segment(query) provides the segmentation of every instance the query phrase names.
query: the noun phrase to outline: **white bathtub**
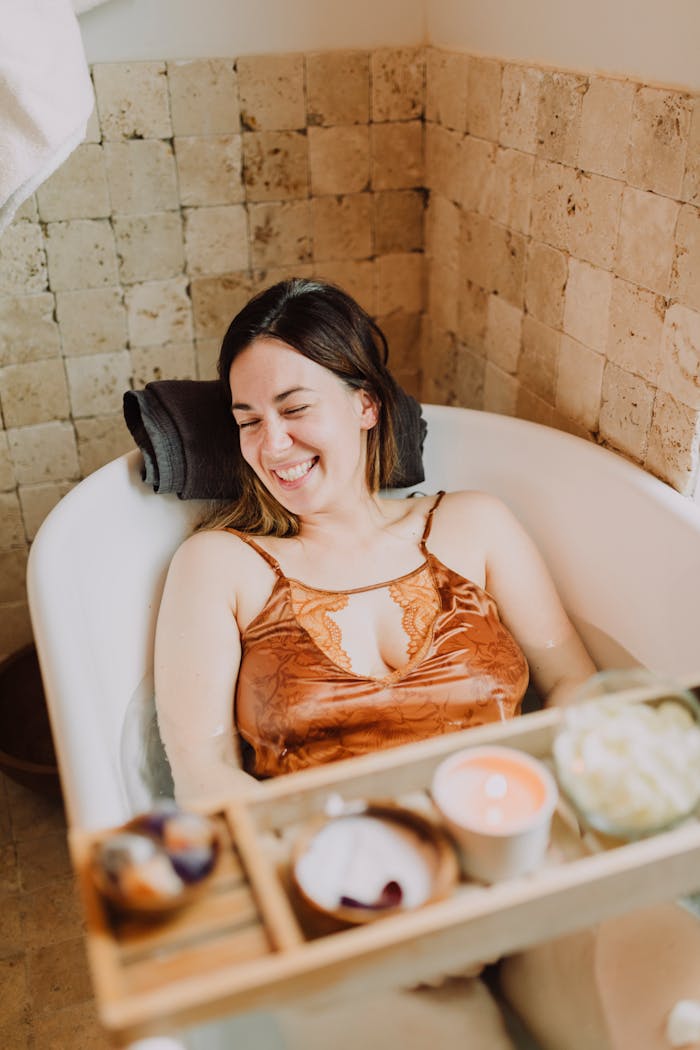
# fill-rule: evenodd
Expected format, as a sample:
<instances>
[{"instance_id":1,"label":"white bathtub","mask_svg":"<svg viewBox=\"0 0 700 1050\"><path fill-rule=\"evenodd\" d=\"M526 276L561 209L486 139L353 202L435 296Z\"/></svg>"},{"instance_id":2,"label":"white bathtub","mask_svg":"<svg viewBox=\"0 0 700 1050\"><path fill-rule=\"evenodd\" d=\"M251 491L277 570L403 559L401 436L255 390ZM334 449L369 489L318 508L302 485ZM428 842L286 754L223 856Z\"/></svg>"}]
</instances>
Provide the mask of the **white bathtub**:
<instances>
[{"instance_id":1,"label":"white bathtub","mask_svg":"<svg viewBox=\"0 0 700 1050\"><path fill-rule=\"evenodd\" d=\"M471 410L425 406L428 430L425 452L426 480L420 490L480 488L499 495L511 506L541 547L566 606L601 668L641 663L654 671L682 679L700 678L699 614L700 596L700 507L613 453L567 434L524 421ZM132 697L149 694L153 631L164 577L170 557L201 509L198 505L151 493L140 480L140 457L136 451L109 464L78 485L50 514L32 546L28 575L30 606L52 722L70 824L96 828L122 822L140 802L127 787L139 778L124 772L121 755L125 717ZM282 1045L272 1028L257 1018L237 1022L235 1034L220 1024L190 1035L194 1047L255 1045L257 1050L271 1050Z\"/></svg>"}]
</instances>

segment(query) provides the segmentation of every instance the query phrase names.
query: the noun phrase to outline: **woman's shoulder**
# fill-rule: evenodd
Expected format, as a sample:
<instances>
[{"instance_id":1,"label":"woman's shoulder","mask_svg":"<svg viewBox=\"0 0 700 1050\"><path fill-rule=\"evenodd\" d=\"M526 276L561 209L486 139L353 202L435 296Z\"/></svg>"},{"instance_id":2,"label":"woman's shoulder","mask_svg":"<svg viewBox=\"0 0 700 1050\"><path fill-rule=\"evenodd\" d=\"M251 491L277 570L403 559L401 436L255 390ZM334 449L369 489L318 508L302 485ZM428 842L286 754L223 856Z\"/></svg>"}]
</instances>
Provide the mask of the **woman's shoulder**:
<instances>
[{"instance_id":1,"label":"woman's shoulder","mask_svg":"<svg viewBox=\"0 0 700 1050\"><path fill-rule=\"evenodd\" d=\"M220 528L203 528L189 535L176 550L171 561L171 567L182 570L199 571L203 573L220 573L222 569L241 570L248 570L256 567L260 560L256 553L237 531Z\"/></svg>"},{"instance_id":2,"label":"woman's shoulder","mask_svg":"<svg viewBox=\"0 0 700 1050\"><path fill-rule=\"evenodd\" d=\"M511 515L512 513L506 503L498 497L482 490L459 490L446 493L441 501L439 513L441 517L457 518L464 515L477 516L481 519L494 521Z\"/></svg>"}]
</instances>

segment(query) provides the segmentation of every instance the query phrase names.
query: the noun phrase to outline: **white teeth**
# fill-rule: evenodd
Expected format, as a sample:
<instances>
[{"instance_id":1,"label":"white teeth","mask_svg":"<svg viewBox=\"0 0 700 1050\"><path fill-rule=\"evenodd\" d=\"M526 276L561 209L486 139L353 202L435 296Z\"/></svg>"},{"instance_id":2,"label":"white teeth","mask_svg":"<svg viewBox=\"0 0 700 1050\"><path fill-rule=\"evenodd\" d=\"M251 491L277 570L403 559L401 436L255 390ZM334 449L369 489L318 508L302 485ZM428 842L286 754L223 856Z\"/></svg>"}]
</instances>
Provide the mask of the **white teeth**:
<instances>
[{"instance_id":1,"label":"white teeth","mask_svg":"<svg viewBox=\"0 0 700 1050\"><path fill-rule=\"evenodd\" d=\"M292 481L297 480L309 472L314 463L314 458L297 465L287 470L275 470L275 472L283 481Z\"/></svg>"}]
</instances>

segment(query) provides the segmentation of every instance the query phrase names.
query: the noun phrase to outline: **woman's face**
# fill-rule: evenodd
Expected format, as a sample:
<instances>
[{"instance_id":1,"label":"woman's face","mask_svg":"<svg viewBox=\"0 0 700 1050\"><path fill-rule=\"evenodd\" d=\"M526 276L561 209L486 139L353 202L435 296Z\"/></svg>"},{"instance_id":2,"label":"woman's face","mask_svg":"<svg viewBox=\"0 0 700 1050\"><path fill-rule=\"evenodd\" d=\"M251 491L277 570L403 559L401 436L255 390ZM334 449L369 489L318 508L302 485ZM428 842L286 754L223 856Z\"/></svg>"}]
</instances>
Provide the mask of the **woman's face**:
<instances>
[{"instance_id":1,"label":"woman's face","mask_svg":"<svg viewBox=\"0 0 700 1050\"><path fill-rule=\"evenodd\" d=\"M241 454L268 490L287 510L299 516L332 507L344 499L354 498L365 489L365 432L378 421L374 402L365 392L352 390L333 373L282 342L271 338L258 338L234 360L229 373L234 418L239 428Z\"/></svg>"}]
</instances>

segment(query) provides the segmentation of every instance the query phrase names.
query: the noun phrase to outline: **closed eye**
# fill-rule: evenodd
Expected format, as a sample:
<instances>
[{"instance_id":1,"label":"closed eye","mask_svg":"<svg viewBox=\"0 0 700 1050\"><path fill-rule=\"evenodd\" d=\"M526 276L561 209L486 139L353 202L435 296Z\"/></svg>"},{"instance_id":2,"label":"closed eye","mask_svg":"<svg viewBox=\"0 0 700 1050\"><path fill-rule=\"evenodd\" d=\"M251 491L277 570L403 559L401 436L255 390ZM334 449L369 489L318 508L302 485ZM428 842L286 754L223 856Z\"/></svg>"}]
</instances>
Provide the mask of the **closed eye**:
<instances>
[{"instance_id":1,"label":"closed eye","mask_svg":"<svg viewBox=\"0 0 700 1050\"><path fill-rule=\"evenodd\" d=\"M248 428L255 426L259 424L260 420L256 419L249 420L242 422L237 422L238 427L240 430Z\"/></svg>"},{"instance_id":2,"label":"closed eye","mask_svg":"<svg viewBox=\"0 0 700 1050\"><path fill-rule=\"evenodd\" d=\"M310 406L306 405L302 405L292 408L286 409L284 413L286 415L292 415L300 413L306 410Z\"/></svg>"}]
</instances>

